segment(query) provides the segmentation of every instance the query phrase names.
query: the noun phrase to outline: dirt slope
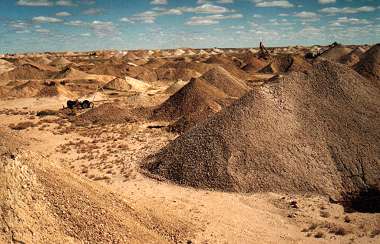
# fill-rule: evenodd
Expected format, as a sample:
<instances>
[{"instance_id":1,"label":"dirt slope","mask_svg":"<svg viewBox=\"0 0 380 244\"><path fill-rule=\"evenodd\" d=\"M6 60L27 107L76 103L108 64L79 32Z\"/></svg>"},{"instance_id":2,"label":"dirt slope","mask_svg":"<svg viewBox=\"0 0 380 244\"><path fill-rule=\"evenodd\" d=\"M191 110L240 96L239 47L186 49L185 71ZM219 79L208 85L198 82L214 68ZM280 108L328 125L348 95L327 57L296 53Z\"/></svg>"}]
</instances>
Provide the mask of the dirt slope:
<instances>
[{"instance_id":1,"label":"dirt slope","mask_svg":"<svg viewBox=\"0 0 380 244\"><path fill-rule=\"evenodd\" d=\"M89 75L86 73L82 71L80 71L76 69L71 67L68 67L64 69L56 74L55 74L51 77L54 79L84 79L88 77Z\"/></svg>"},{"instance_id":2,"label":"dirt slope","mask_svg":"<svg viewBox=\"0 0 380 244\"><path fill-rule=\"evenodd\" d=\"M7 72L1 74L0 76L0 80L18 80L39 79L46 79L50 77L53 73L54 72L50 71L44 69L37 65L31 64L23 64Z\"/></svg>"},{"instance_id":3,"label":"dirt slope","mask_svg":"<svg viewBox=\"0 0 380 244\"><path fill-rule=\"evenodd\" d=\"M346 55L347 55L353 51L351 48L346 47L342 45L337 45L333 47L332 47L319 56L322 58L337 62L343 57Z\"/></svg>"},{"instance_id":4,"label":"dirt slope","mask_svg":"<svg viewBox=\"0 0 380 244\"><path fill-rule=\"evenodd\" d=\"M375 85L376 83L379 88L380 86L379 82L380 80L380 44L376 44L370 49L365 53L362 56L360 60L354 67L354 68L358 73L367 78L375 82Z\"/></svg>"},{"instance_id":5,"label":"dirt slope","mask_svg":"<svg viewBox=\"0 0 380 244\"><path fill-rule=\"evenodd\" d=\"M378 176L380 172L380 148L378 147L380 140L379 114L380 100L379 90L353 71L345 66L324 61L313 68L308 74L294 73L275 82L255 89L229 107L174 141L155 155L147 159L143 166L149 172L177 183L195 187L216 189L226 191L252 192L267 191L294 192L311 192L323 194L338 198L347 193L357 192L373 187L379 189L380 185Z\"/></svg>"},{"instance_id":6,"label":"dirt slope","mask_svg":"<svg viewBox=\"0 0 380 244\"><path fill-rule=\"evenodd\" d=\"M240 97L246 93L248 92L249 88L244 82L233 76L227 71L223 68L218 66L203 74L200 78L206 81L210 84L214 86L222 91L226 94L233 97Z\"/></svg>"},{"instance_id":7,"label":"dirt slope","mask_svg":"<svg viewBox=\"0 0 380 244\"><path fill-rule=\"evenodd\" d=\"M306 71L310 69L312 65L310 64L304 59L300 56L296 55L285 54L287 55L282 54L276 56L272 58L271 63L262 69L260 72L267 73L272 73L276 74L289 72L294 71L299 71L301 72Z\"/></svg>"},{"instance_id":8,"label":"dirt slope","mask_svg":"<svg viewBox=\"0 0 380 244\"><path fill-rule=\"evenodd\" d=\"M352 66L356 64L360 61L360 57L362 56L365 51L362 47L356 47L353 51L348 54L344 56L339 59L339 63L346 64L344 65Z\"/></svg>"},{"instance_id":9,"label":"dirt slope","mask_svg":"<svg viewBox=\"0 0 380 244\"><path fill-rule=\"evenodd\" d=\"M5 243L138 243L168 243L174 232L177 238L181 238L186 231L167 226L154 219L154 223L144 213L138 213L123 200L113 193L98 185L77 177L61 168L51 165L44 157L29 151L19 152L20 146L15 138L1 130L0 135L0 176L2 180L0 187L0 227L2 231L0 242Z\"/></svg>"},{"instance_id":10,"label":"dirt slope","mask_svg":"<svg viewBox=\"0 0 380 244\"><path fill-rule=\"evenodd\" d=\"M210 109L216 111L220 110L222 104L226 104L226 102L229 98L226 94L215 87L209 84L205 81L201 79L192 79L192 80L157 108L153 112L153 118L158 119L175 119L184 116L189 115L196 112L200 113L204 110Z\"/></svg>"}]
</instances>

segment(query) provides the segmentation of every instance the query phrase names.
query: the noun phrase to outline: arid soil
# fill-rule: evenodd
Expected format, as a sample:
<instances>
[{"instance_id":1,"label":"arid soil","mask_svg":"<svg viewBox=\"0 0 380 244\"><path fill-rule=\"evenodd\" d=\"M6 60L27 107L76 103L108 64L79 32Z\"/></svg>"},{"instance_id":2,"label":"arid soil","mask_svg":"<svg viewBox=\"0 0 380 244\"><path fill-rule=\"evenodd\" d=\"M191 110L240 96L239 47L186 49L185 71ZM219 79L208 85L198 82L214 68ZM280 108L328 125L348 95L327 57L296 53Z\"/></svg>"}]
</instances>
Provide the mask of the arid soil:
<instances>
[{"instance_id":1,"label":"arid soil","mask_svg":"<svg viewBox=\"0 0 380 244\"><path fill-rule=\"evenodd\" d=\"M380 243L380 174L379 47L333 45L320 48L320 55L312 59L304 58L311 49L307 47L270 48L270 55L264 57L258 49L215 49L139 50L123 53L108 51L85 53L57 53L9 55L0 60L0 223L0 243ZM68 99L90 100L95 108L65 108Z\"/></svg>"}]
</instances>

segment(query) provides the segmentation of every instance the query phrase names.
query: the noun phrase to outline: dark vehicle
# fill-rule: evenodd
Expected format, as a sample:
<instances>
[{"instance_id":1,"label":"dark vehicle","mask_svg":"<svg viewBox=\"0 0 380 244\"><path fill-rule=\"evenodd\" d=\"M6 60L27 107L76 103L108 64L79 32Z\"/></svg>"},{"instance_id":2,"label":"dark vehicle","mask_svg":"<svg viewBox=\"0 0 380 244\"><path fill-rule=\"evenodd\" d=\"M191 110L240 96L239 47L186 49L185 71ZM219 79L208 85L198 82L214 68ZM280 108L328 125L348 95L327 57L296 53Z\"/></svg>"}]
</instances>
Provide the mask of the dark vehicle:
<instances>
[{"instance_id":1,"label":"dark vehicle","mask_svg":"<svg viewBox=\"0 0 380 244\"><path fill-rule=\"evenodd\" d=\"M76 108L81 109L85 109L92 108L94 107L94 103L87 100L85 100L81 102L78 100L68 100L67 103L67 108L72 109Z\"/></svg>"}]
</instances>

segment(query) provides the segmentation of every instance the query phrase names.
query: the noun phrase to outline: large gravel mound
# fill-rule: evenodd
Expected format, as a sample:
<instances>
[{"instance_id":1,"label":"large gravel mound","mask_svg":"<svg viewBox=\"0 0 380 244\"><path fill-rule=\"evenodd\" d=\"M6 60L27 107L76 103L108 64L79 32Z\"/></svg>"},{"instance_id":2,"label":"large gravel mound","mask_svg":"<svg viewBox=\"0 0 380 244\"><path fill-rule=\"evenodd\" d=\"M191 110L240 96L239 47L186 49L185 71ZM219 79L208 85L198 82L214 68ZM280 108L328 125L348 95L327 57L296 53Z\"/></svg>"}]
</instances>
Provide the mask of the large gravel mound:
<instances>
[{"instance_id":1,"label":"large gravel mound","mask_svg":"<svg viewBox=\"0 0 380 244\"><path fill-rule=\"evenodd\" d=\"M335 197L342 197L346 194L358 192L373 187L379 189L380 185L380 126L380 90L355 72L345 66L325 61L315 65L307 74L295 73L255 89L226 109L178 138L156 154L147 159L143 166L148 172L181 184L196 187L228 191L249 192L272 191L300 193L307 192L319 193Z\"/></svg>"}]
</instances>

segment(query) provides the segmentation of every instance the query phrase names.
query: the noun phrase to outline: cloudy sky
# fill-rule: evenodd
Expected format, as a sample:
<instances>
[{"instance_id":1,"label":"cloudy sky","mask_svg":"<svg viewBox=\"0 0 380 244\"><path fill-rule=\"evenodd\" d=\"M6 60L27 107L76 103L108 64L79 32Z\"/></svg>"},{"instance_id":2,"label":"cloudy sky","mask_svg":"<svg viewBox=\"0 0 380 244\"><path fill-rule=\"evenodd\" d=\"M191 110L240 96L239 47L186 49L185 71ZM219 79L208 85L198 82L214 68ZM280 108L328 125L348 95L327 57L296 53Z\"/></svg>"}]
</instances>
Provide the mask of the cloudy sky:
<instances>
[{"instance_id":1,"label":"cloudy sky","mask_svg":"<svg viewBox=\"0 0 380 244\"><path fill-rule=\"evenodd\" d=\"M33 51L93 50L106 49L143 49L190 47L248 47L257 46L262 39L267 46L274 46L326 44L336 41L348 44L380 42L380 0L374 0L184 0L0 0L0 53L9 53Z\"/></svg>"}]
</instances>

